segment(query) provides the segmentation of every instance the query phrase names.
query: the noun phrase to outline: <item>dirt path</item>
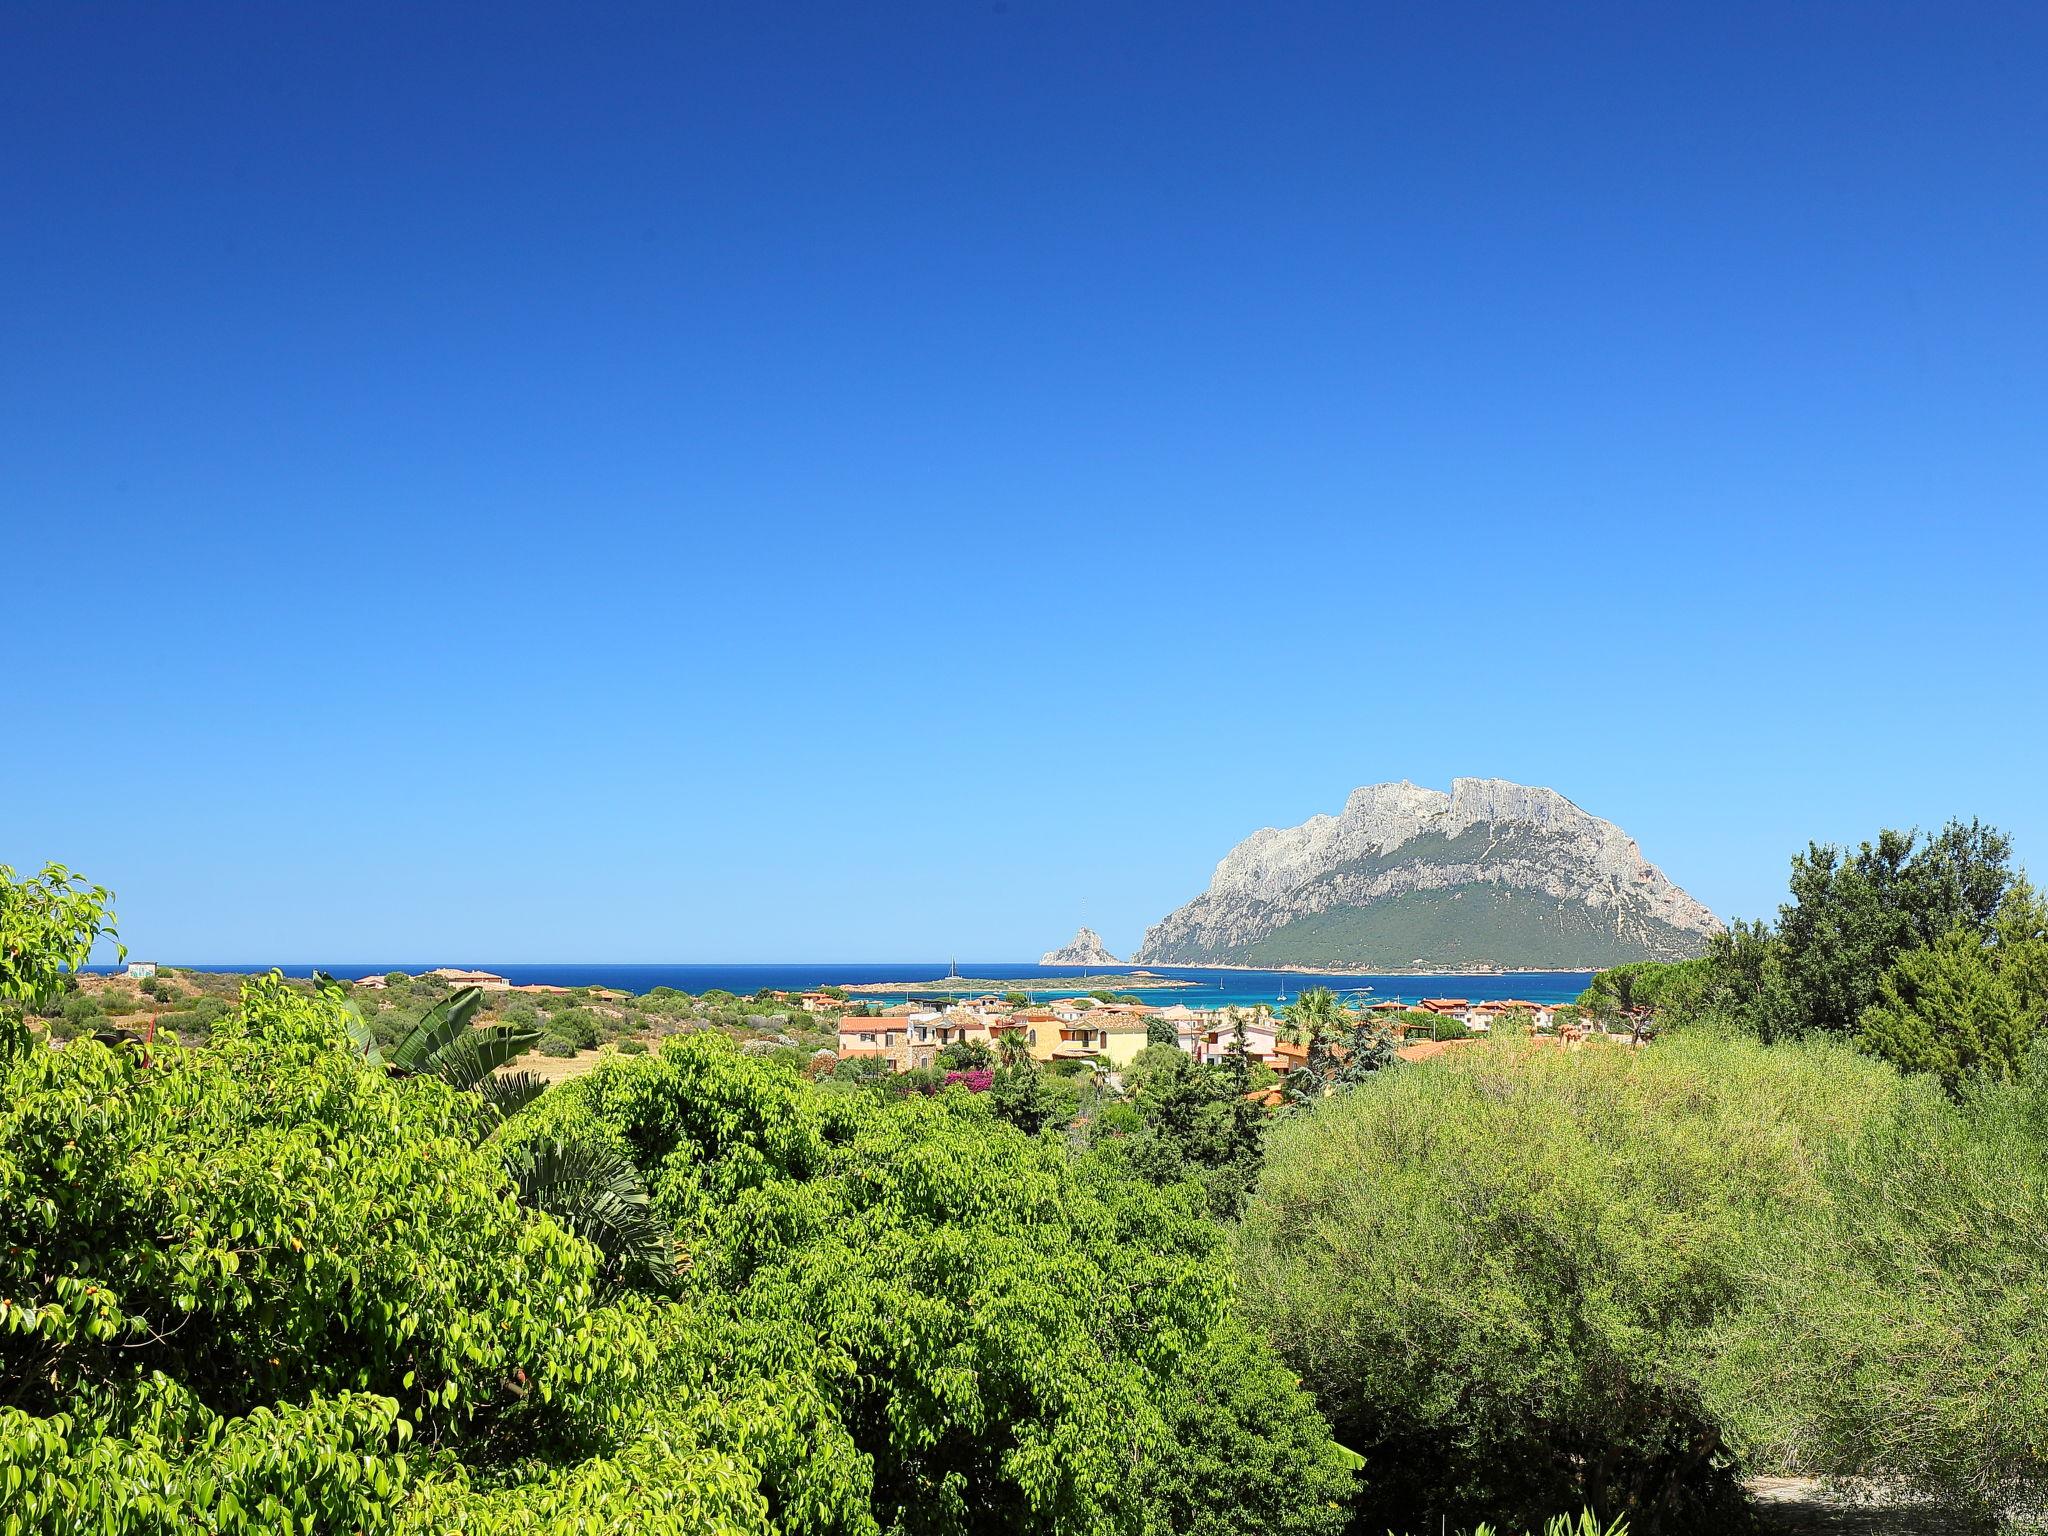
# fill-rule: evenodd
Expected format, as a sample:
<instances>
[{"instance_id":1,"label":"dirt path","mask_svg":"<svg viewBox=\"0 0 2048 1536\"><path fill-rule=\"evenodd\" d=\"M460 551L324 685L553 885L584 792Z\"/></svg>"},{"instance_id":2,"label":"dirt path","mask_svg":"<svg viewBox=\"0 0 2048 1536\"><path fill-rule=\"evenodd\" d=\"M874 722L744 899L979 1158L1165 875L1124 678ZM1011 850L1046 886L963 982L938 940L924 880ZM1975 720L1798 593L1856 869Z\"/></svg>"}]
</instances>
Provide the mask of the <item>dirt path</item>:
<instances>
[{"instance_id":1,"label":"dirt path","mask_svg":"<svg viewBox=\"0 0 2048 1536\"><path fill-rule=\"evenodd\" d=\"M1862 1500L1831 1491L1816 1480L1800 1478L1755 1478L1746 1483L1768 1530L1788 1536L1962 1536L1980 1528L1931 1506L1914 1501L1879 1497Z\"/></svg>"}]
</instances>

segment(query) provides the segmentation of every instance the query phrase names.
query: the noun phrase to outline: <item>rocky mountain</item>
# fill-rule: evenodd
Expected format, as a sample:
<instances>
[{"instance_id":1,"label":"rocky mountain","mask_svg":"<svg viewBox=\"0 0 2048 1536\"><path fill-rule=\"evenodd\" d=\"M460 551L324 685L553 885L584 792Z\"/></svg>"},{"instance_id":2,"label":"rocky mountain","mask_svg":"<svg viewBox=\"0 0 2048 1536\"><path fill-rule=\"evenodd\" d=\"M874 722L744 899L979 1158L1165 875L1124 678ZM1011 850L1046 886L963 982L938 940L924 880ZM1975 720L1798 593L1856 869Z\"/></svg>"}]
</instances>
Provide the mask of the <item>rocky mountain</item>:
<instances>
[{"instance_id":1,"label":"rocky mountain","mask_svg":"<svg viewBox=\"0 0 2048 1536\"><path fill-rule=\"evenodd\" d=\"M1218 865L1208 890L1149 929L1133 964L1217 963L1402 969L1420 966L1580 969L1698 954L1721 922L1643 857L1636 843L1618 827L1585 812L1552 789L1461 777L1448 794L1404 781L1356 789L1339 816L1317 815L1295 828L1259 830L1232 849Z\"/></svg>"},{"instance_id":2,"label":"rocky mountain","mask_svg":"<svg viewBox=\"0 0 2048 1536\"><path fill-rule=\"evenodd\" d=\"M1091 928L1082 926L1073 939L1064 947L1046 952L1039 962L1044 965L1115 965L1121 963L1107 949L1101 937Z\"/></svg>"}]
</instances>

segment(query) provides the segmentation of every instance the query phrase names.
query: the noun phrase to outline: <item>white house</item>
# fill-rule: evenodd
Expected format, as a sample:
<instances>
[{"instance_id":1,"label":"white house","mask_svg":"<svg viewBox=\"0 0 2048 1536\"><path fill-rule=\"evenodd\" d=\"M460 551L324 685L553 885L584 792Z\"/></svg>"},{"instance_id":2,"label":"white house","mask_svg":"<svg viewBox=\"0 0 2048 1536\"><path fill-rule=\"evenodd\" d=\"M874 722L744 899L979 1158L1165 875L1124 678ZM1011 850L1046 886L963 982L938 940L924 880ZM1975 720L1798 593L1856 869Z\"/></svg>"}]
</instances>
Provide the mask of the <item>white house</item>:
<instances>
[{"instance_id":1,"label":"white house","mask_svg":"<svg viewBox=\"0 0 2048 1536\"><path fill-rule=\"evenodd\" d=\"M1276 1055L1279 1042L1277 1032L1270 1022L1262 1019L1258 1021L1247 1021L1244 1033L1246 1052L1254 1059L1265 1060ZM1223 1027L1210 1029L1203 1039L1198 1056L1204 1063L1213 1064L1228 1061L1235 1038L1234 1028Z\"/></svg>"},{"instance_id":2,"label":"white house","mask_svg":"<svg viewBox=\"0 0 2048 1536\"><path fill-rule=\"evenodd\" d=\"M157 973L157 966L156 962L132 961L126 964L125 974L128 978L137 979L153 978Z\"/></svg>"}]
</instances>

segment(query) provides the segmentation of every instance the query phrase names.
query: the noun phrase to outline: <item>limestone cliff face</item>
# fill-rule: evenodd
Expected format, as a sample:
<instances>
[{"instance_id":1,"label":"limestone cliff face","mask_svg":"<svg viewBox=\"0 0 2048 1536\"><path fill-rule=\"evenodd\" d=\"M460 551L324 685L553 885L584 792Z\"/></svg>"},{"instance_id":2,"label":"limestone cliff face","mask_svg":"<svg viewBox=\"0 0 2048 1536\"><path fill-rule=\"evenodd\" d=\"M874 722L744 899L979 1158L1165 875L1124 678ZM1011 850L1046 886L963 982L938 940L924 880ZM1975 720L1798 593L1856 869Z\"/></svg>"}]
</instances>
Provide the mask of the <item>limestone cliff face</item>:
<instances>
[{"instance_id":1,"label":"limestone cliff face","mask_svg":"<svg viewBox=\"0 0 2048 1536\"><path fill-rule=\"evenodd\" d=\"M1114 965L1120 963L1107 949L1101 937L1091 928L1083 926L1066 946L1046 952L1039 962L1044 965Z\"/></svg>"},{"instance_id":2,"label":"limestone cliff face","mask_svg":"<svg viewBox=\"0 0 2048 1536\"><path fill-rule=\"evenodd\" d=\"M1149 929L1134 964L1218 961L1249 964L1587 966L1694 955L1721 925L1713 915L1644 859L1634 840L1616 826L1587 813L1553 790L1488 779L1456 779L1449 794L1403 782L1357 788L1339 816L1316 815L1298 827L1257 831L1224 856L1206 892Z\"/></svg>"}]
</instances>

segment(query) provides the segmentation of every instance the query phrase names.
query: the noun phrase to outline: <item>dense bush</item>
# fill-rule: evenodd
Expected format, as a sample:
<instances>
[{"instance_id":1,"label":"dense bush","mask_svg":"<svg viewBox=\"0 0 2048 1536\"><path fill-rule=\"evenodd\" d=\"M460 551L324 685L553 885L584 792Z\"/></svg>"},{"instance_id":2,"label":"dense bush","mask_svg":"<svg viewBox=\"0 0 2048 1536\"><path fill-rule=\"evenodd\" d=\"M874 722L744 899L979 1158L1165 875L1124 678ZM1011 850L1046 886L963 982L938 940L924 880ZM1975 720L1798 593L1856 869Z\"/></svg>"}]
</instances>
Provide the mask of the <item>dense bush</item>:
<instances>
[{"instance_id":1,"label":"dense bush","mask_svg":"<svg viewBox=\"0 0 2048 1536\"><path fill-rule=\"evenodd\" d=\"M1245 1100L1236 1077L1223 1069L1202 1065L1172 1045L1152 1045L1141 1051L1122 1075L1129 1102L1099 1116L1095 1142L1102 1155L1115 1158L1132 1173L1160 1186L1191 1179L1201 1185L1212 1213L1225 1218L1236 1218L1258 1173L1266 1115Z\"/></svg>"},{"instance_id":2,"label":"dense bush","mask_svg":"<svg viewBox=\"0 0 2048 1536\"><path fill-rule=\"evenodd\" d=\"M547 1021L545 1028L547 1035L570 1044L576 1050L594 1049L601 1041L601 1024L600 1017L587 1008L576 1007L555 1012Z\"/></svg>"},{"instance_id":3,"label":"dense bush","mask_svg":"<svg viewBox=\"0 0 2048 1536\"><path fill-rule=\"evenodd\" d=\"M1700 1037L1637 1051L1598 1045L1571 1052L1526 1039L1475 1045L1280 1121L1238 1243L1248 1305L1312 1388L1345 1442L1366 1453L1371 1470L1368 1529L1505 1518L1531 1522L1563 1506L1630 1514L1639 1530L1716 1529L1736 1508L1729 1443L1705 1397L1704 1376L1717 1328L1754 1298L1771 1236L1823 1201L1821 1166L1831 1148L1900 1092L1891 1069L1839 1047L1780 1048Z\"/></svg>"},{"instance_id":4,"label":"dense bush","mask_svg":"<svg viewBox=\"0 0 2048 1536\"><path fill-rule=\"evenodd\" d=\"M1950 1507L1981 1515L2048 1506L2048 1266L2048 1060L2015 1082L1978 1079L1954 1103L1923 1081L1895 1098L1829 1161L1827 1202L1788 1213L1765 1247L1758 1305L1731 1319L1709 1377L1710 1398L1738 1438L1765 1464L1817 1474L1873 1476L1919 1488Z\"/></svg>"}]
</instances>

